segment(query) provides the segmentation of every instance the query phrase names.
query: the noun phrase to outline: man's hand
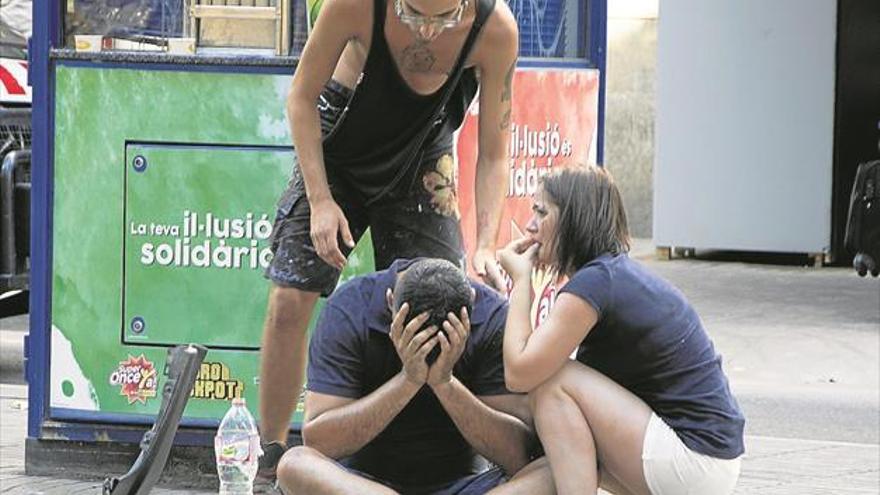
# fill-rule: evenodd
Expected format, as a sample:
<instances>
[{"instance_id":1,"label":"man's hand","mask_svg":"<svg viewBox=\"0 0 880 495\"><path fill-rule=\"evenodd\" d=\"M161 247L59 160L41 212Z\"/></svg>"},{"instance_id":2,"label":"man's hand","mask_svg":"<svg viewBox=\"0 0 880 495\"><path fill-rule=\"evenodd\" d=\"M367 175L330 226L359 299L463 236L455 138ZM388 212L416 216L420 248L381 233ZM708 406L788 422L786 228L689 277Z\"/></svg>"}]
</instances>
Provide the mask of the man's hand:
<instances>
[{"instance_id":1,"label":"man's hand","mask_svg":"<svg viewBox=\"0 0 880 495\"><path fill-rule=\"evenodd\" d=\"M426 382L428 374L428 366L426 360L427 354L439 343L436 335L439 329L435 326L422 329L429 316L427 312L420 314L404 326L404 322L409 311L409 303L404 303L394 317L390 328L390 337L402 362L403 371L408 381L420 386Z\"/></svg>"},{"instance_id":2,"label":"man's hand","mask_svg":"<svg viewBox=\"0 0 880 495\"><path fill-rule=\"evenodd\" d=\"M451 312L447 316L447 320L442 324L445 332L439 332L437 338L440 344L441 350L438 358L430 368L427 377L427 384L432 387L446 384L451 381L453 368L459 359L464 349L470 330L470 321L466 308L461 308L460 317Z\"/></svg>"},{"instance_id":3,"label":"man's hand","mask_svg":"<svg viewBox=\"0 0 880 495\"><path fill-rule=\"evenodd\" d=\"M342 210L334 200L330 198L310 203L311 214L310 219L310 237L319 257L332 266L340 270L344 267L346 260L338 245L337 236L341 235L344 243L350 248L354 248L355 244L346 218Z\"/></svg>"},{"instance_id":4,"label":"man's hand","mask_svg":"<svg viewBox=\"0 0 880 495\"><path fill-rule=\"evenodd\" d=\"M506 292L506 285L499 269L494 255L491 249L485 248L478 248L475 252L472 261L475 272L481 277L486 284L501 292Z\"/></svg>"},{"instance_id":5,"label":"man's hand","mask_svg":"<svg viewBox=\"0 0 880 495\"><path fill-rule=\"evenodd\" d=\"M512 241L503 249L498 252L498 258L503 268L515 283L530 277L535 263L538 250L540 245L530 238L526 237Z\"/></svg>"}]
</instances>

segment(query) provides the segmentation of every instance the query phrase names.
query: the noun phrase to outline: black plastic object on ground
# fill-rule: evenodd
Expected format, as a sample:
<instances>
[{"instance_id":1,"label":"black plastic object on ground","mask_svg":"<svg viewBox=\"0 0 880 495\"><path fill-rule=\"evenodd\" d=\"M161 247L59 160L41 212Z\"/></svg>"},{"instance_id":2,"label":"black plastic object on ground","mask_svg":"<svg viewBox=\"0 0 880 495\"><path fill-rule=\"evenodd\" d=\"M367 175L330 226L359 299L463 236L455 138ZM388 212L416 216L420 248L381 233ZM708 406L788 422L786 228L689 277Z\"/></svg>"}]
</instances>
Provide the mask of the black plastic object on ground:
<instances>
[{"instance_id":1,"label":"black plastic object on ground","mask_svg":"<svg viewBox=\"0 0 880 495\"><path fill-rule=\"evenodd\" d=\"M30 226L31 160L31 130L30 125L31 113L30 109L12 109L0 108L0 168L0 292L16 289L27 290L29 286Z\"/></svg>"},{"instance_id":2,"label":"black plastic object on ground","mask_svg":"<svg viewBox=\"0 0 880 495\"><path fill-rule=\"evenodd\" d=\"M874 278L880 275L880 159L863 163L858 168L851 195L845 239L845 244L848 249L855 254L853 265L860 276L865 276L869 271Z\"/></svg>"},{"instance_id":3,"label":"black plastic object on ground","mask_svg":"<svg viewBox=\"0 0 880 495\"><path fill-rule=\"evenodd\" d=\"M106 478L103 487L103 494L126 495L141 495L149 493L158 480L166 464L179 423L202 362L207 352L206 347L190 344L169 349L164 372L167 378L162 390L162 402L153 428L145 433L140 445L142 451L127 473L120 478Z\"/></svg>"}]
</instances>

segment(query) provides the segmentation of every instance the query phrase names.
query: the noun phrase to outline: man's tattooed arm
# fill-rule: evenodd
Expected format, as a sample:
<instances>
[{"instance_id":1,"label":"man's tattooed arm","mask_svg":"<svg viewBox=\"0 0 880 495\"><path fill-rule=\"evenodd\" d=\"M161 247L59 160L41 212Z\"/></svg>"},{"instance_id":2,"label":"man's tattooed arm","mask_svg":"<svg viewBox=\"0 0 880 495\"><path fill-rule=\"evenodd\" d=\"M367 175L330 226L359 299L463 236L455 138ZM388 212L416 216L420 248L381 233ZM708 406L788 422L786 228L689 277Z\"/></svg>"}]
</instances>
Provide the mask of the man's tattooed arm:
<instances>
[{"instance_id":1,"label":"man's tattooed arm","mask_svg":"<svg viewBox=\"0 0 880 495\"><path fill-rule=\"evenodd\" d=\"M515 70L516 62L515 60L511 65L506 73L504 87L501 94L502 105L507 107L502 115L500 125L500 130L508 130L510 123L511 113L512 85L512 81Z\"/></svg>"},{"instance_id":2,"label":"man's tattooed arm","mask_svg":"<svg viewBox=\"0 0 880 495\"><path fill-rule=\"evenodd\" d=\"M504 88L501 95L501 101L510 101L512 96L512 81L515 70L516 63L515 59L509 68L505 76L505 83Z\"/></svg>"}]
</instances>

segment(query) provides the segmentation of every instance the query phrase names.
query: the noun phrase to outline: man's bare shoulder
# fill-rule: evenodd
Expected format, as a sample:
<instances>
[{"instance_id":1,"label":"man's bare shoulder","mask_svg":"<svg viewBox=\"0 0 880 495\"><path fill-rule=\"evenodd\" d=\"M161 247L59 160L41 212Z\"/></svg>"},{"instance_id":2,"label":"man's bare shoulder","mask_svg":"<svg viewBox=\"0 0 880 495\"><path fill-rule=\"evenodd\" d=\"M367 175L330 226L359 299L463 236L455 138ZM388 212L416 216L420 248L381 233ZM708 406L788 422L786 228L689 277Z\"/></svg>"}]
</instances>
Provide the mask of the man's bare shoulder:
<instances>
[{"instance_id":1,"label":"man's bare shoulder","mask_svg":"<svg viewBox=\"0 0 880 495\"><path fill-rule=\"evenodd\" d=\"M480 43L490 46L501 43L500 49L517 43L518 37L518 28L516 20L506 1L496 0L494 10L490 15L483 29L484 32Z\"/></svg>"},{"instance_id":2,"label":"man's bare shoulder","mask_svg":"<svg viewBox=\"0 0 880 495\"><path fill-rule=\"evenodd\" d=\"M515 58L518 44L518 29L515 17L505 1L496 0L494 9L487 20L479 37L471 60L482 69L487 69L491 66L503 66L505 70Z\"/></svg>"}]
</instances>

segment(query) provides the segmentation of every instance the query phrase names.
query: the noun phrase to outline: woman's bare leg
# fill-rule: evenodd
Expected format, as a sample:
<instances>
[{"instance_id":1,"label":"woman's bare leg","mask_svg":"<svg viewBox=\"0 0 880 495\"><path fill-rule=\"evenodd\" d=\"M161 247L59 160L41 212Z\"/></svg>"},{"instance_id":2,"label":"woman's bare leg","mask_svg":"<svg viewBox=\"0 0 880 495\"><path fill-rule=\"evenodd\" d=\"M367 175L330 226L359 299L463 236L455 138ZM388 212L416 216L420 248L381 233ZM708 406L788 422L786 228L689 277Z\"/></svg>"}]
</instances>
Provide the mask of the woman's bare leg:
<instances>
[{"instance_id":1,"label":"woman's bare leg","mask_svg":"<svg viewBox=\"0 0 880 495\"><path fill-rule=\"evenodd\" d=\"M555 495L556 493L551 472L546 457L543 457L532 462L523 468L518 472L507 482L489 491L487 495Z\"/></svg>"},{"instance_id":2,"label":"woman's bare leg","mask_svg":"<svg viewBox=\"0 0 880 495\"><path fill-rule=\"evenodd\" d=\"M641 455L644 438L651 411L643 401L604 375L580 363L571 361L556 374L530 394L536 427L549 461L557 490L560 495L579 493L596 493L599 483L599 465L632 494L650 494L644 478Z\"/></svg>"}]
</instances>

